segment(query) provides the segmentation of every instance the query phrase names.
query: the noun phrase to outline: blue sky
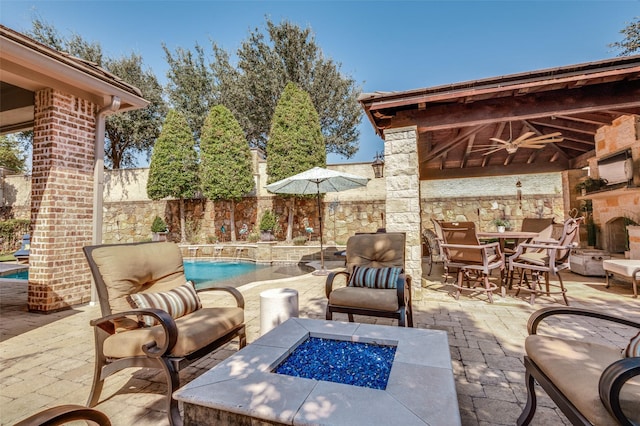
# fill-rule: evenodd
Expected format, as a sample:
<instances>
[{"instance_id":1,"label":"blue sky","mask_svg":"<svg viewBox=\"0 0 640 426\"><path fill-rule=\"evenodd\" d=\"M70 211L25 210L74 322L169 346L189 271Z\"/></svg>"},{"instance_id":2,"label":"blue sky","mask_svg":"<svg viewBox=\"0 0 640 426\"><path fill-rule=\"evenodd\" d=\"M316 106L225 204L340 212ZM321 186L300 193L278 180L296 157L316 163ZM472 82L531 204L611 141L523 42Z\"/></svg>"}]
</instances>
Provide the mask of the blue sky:
<instances>
[{"instance_id":1,"label":"blue sky","mask_svg":"<svg viewBox=\"0 0 640 426\"><path fill-rule=\"evenodd\" d=\"M18 31L29 31L32 18L37 15L54 26L65 36L77 33L87 40L99 42L108 56L117 57L134 52L140 54L162 83L166 82L167 66L161 44L165 43L172 51L177 47L192 48L196 42L208 49L212 40L231 53L235 52L254 28L265 30L265 16L276 22L288 20L302 27L310 27L324 55L340 63L342 72L352 76L361 86L364 92L408 90L611 58L617 55L608 45L623 38L618 32L635 17L640 16L640 1L301 1L69 1L1 0L0 5L0 23ZM374 132L367 119L363 118L360 128L360 151L350 160L331 154L327 162L371 162L376 152L383 150L383 142Z\"/></svg>"}]
</instances>

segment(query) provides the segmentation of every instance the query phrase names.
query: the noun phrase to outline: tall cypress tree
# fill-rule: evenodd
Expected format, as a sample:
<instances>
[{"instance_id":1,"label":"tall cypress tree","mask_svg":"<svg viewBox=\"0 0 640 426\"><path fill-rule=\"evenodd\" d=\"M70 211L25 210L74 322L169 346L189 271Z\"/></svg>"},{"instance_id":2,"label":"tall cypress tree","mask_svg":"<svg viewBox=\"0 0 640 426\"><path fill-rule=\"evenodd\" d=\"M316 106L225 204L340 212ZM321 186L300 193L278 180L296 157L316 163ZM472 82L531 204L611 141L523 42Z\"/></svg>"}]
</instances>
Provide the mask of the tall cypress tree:
<instances>
[{"instance_id":1,"label":"tall cypress tree","mask_svg":"<svg viewBox=\"0 0 640 426\"><path fill-rule=\"evenodd\" d=\"M203 125L200 142L202 191L205 196L212 200L225 200L230 201L231 222L230 227L231 240L236 241L235 228L235 205L240 199L254 188L254 182L249 145L239 124L229 109L222 105L217 105L211 109Z\"/></svg>"},{"instance_id":2,"label":"tall cypress tree","mask_svg":"<svg viewBox=\"0 0 640 426\"><path fill-rule=\"evenodd\" d=\"M180 206L181 241L186 241L186 226L184 200L194 197L199 188L198 159L192 132L184 116L175 110L170 110L163 125L162 131L154 146L151 158L147 188L147 195L154 200L158 200L167 197L179 198Z\"/></svg>"},{"instance_id":3,"label":"tall cypress tree","mask_svg":"<svg viewBox=\"0 0 640 426\"><path fill-rule=\"evenodd\" d=\"M326 163L326 151L319 120L318 114L308 93L301 89L295 83L289 82L286 86L277 104L272 121L270 133L267 145L267 165L268 181L271 183L302 172L314 167L324 167ZM293 224L293 216L295 204L295 197L291 197L287 234L287 240L292 240Z\"/></svg>"}]
</instances>

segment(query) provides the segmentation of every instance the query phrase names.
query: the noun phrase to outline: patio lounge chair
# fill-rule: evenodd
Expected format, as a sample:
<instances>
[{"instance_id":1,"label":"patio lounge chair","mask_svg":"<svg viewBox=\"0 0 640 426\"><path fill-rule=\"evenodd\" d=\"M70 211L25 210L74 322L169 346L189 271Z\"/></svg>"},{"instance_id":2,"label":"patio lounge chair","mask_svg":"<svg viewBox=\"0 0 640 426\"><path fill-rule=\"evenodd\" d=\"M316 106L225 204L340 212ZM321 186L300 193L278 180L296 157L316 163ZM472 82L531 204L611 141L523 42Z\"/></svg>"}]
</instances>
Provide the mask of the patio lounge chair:
<instances>
[{"instance_id":1,"label":"patio lounge chair","mask_svg":"<svg viewBox=\"0 0 640 426\"><path fill-rule=\"evenodd\" d=\"M528 333L525 342L524 364L526 369L525 380L528 395L526 405L517 421L517 425L528 425L533 419L536 409L535 381L539 384L573 425L640 425L640 322L589 310L565 307L552 307L539 310L531 315L527 323ZM630 332L631 339L627 347L622 351L617 347L595 343L589 340L566 336L553 329L554 323L562 327L563 322L577 316L594 318L594 328L612 323L617 325L617 333ZM548 333L538 334L543 322Z\"/></svg>"},{"instance_id":2,"label":"patio lounge chair","mask_svg":"<svg viewBox=\"0 0 640 426\"><path fill-rule=\"evenodd\" d=\"M404 274L405 251L405 233L377 233L375 234L361 234L350 237L347 242L346 253L346 271L332 272L326 279L326 295L328 299L326 311L326 319L331 321L333 312L346 313L350 322L354 321L354 314L398 319L398 326L406 326L413 327L413 319L411 301L411 277ZM347 286L334 286L334 282L339 276L346 280Z\"/></svg>"},{"instance_id":3,"label":"patio lounge chair","mask_svg":"<svg viewBox=\"0 0 640 426\"><path fill-rule=\"evenodd\" d=\"M561 294L566 305L569 305L563 281L559 272L570 267L569 259L571 250L577 246L577 240L579 232L579 227L582 217L575 219L570 217L565 221L562 233L559 240L543 240L537 239L532 243L523 243L519 245L516 251L509 259L509 273L512 278L516 268L520 270L520 279L516 294L517 297L521 290L530 293L530 304L534 303L536 294ZM558 277L558 285L549 283L549 273ZM527 270L531 276L530 284L526 275ZM544 279L545 289L542 288L541 275ZM559 290L551 291L550 287L555 287ZM526 280L526 286L523 285L523 280Z\"/></svg>"},{"instance_id":4,"label":"patio lounge chair","mask_svg":"<svg viewBox=\"0 0 640 426\"><path fill-rule=\"evenodd\" d=\"M109 418L103 413L97 410L83 406L68 404L49 408L41 411L15 424L14 426L50 426L61 425L80 420L86 420L98 426L112 426Z\"/></svg>"},{"instance_id":5,"label":"patio lounge chair","mask_svg":"<svg viewBox=\"0 0 640 426\"><path fill-rule=\"evenodd\" d=\"M179 386L179 370L237 337L240 349L246 345L244 317L244 298L235 288L223 287L209 288L201 291L221 291L229 293L235 298L236 307L211 307L202 305L191 284L186 281L181 253L178 246L169 242L154 242L90 246L83 248L94 279L103 317L90 322L94 328L96 352L94 378L87 406L92 407L97 405L105 378L125 368L132 367L156 368L163 371L167 380L167 408L170 424L177 425L182 424L177 402L171 396Z\"/></svg>"},{"instance_id":6,"label":"patio lounge chair","mask_svg":"<svg viewBox=\"0 0 640 426\"><path fill-rule=\"evenodd\" d=\"M439 222L445 242L439 245L444 255L446 267L457 269L457 282L452 285L456 288L455 299L459 298L461 291L475 291L478 286L483 285L489 302L493 304L493 291L497 289L497 285L489 282L489 276L493 270L499 269L501 273L500 283L502 280L502 274L504 267L504 262L499 243L480 244L476 232L474 222ZM472 287L471 282L475 283Z\"/></svg>"}]
</instances>

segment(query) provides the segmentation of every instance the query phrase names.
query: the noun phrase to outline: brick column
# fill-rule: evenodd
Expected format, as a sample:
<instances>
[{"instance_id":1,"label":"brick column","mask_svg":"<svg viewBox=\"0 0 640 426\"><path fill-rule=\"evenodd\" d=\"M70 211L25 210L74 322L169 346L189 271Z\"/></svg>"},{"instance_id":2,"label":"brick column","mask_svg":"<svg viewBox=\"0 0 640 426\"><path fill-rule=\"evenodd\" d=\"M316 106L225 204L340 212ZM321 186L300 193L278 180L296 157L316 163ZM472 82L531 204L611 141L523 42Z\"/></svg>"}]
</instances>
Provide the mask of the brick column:
<instances>
[{"instance_id":1,"label":"brick column","mask_svg":"<svg viewBox=\"0 0 640 426\"><path fill-rule=\"evenodd\" d=\"M419 168L417 148L417 130L415 126L385 130L385 168L384 172L386 180L386 228L388 232L406 232L406 273L412 276L414 287L420 287L422 272L421 266L420 215L420 199Z\"/></svg>"},{"instance_id":2,"label":"brick column","mask_svg":"<svg viewBox=\"0 0 640 426\"><path fill-rule=\"evenodd\" d=\"M92 241L92 218L95 118L96 104L52 89L43 89L35 94L34 129L31 201L31 223L32 231L29 274L28 307L30 311L43 312L52 312L90 301L91 293L91 282L89 270L81 248Z\"/></svg>"}]
</instances>

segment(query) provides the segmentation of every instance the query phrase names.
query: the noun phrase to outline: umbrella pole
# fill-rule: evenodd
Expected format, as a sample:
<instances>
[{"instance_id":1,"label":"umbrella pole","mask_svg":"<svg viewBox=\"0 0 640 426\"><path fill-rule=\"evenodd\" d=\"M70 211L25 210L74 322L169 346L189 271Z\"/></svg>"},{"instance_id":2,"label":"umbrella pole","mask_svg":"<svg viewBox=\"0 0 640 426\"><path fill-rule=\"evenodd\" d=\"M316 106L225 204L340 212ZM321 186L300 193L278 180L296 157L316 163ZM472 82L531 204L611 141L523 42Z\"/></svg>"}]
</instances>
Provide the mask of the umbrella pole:
<instances>
[{"instance_id":1,"label":"umbrella pole","mask_svg":"<svg viewBox=\"0 0 640 426\"><path fill-rule=\"evenodd\" d=\"M322 213L320 199L319 184L317 183L318 188L317 197L317 203L319 215L320 242L321 269L314 271L313 275L328 275L328 271L325 268L324 264L323 247L323 232L322 217Z\"/></svg>"}]
</instances>

